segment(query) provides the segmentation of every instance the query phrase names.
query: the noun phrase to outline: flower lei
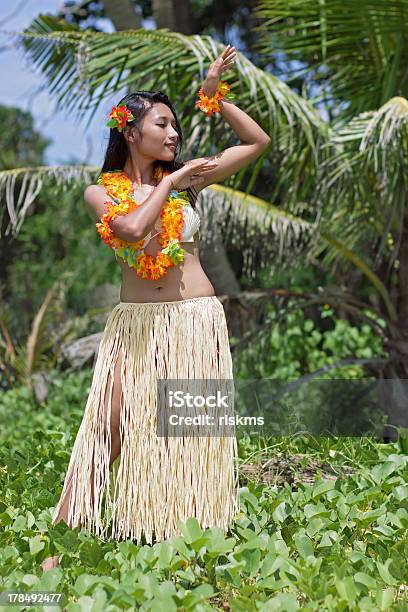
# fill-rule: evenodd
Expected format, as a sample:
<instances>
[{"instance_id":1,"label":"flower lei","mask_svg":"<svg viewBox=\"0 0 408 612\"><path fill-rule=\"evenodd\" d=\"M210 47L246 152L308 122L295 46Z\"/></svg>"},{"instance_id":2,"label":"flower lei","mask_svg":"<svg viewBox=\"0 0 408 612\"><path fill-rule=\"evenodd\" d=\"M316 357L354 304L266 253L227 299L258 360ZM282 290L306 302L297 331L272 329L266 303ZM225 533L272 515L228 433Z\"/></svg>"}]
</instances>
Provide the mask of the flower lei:
<instances>
[{"instance_id":1,"label":"flower lei","mask_svg":"<svg viewBox=\"0 0 408 612\"><path fill-rule=\"evenodd\" d=\"M167 203L163 205L160 215L163 229L159 234L157 239L162 248L155 257L144 253L145 239L134 242L130 242L115 236L109 225L110 221L119 215L127 215L139 206L131 196L133 189L132 182L125 172L118 170L101 173L97 182L103 185L114 202L107 201L107 211L96 225L97 230L104 242L110 247L131 267L135 269L137 275L142 278L156 281L166 275L169 268L179 264L184 258L185 251L180 245L181 236L184 226L183 208L188 202L187 192L171 191L167 199ZM157 168L154 177L159 179L169 173Z\"/></svg>"},{"instance_id":2,"label":"flower lei","mask_svg":"<svg viewBox=\"0 0 408 612\"><path fill-rule=\"evenodd\" d=\"M227 99L231 99L235 98L235 94L230 94L230 85L226 82L219 80L217 91L212 98L206 97L201 86L198 94L200 98L195 102L196 107L203 111L207 116L211 116L217 112L221 111L220 101L224 98Z\"/></svg>"}]
</instances>

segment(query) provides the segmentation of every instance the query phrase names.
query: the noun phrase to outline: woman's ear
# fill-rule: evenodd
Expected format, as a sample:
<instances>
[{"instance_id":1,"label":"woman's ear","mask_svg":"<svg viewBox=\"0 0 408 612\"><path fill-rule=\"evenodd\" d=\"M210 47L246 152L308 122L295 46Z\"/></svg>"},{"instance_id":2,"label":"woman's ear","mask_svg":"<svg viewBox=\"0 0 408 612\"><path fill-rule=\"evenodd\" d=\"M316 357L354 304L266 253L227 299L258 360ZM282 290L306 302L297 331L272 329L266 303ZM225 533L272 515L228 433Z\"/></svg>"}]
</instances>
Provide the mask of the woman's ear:
<instances>
[{"instance_id":1,"label":"woman's ear","mask_svg":"<svg viewBox=\"0 0 408 612\"><path fill-rule=\"evenodd\" d=\"M136 141L135 132L132 128L131 126L126 126L123 132L126 142L135 143Z\"/></svg>"}]
</instances>

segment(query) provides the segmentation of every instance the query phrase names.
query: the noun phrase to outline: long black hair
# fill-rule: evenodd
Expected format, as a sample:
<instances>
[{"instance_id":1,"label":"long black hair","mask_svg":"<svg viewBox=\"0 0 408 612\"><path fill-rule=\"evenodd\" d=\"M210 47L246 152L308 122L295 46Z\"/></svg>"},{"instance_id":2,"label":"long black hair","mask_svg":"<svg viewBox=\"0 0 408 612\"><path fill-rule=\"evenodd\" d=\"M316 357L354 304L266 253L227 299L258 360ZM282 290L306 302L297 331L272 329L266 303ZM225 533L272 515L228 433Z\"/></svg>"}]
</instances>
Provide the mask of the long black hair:
<instances>
[{"instance_id":1,"label":"long black hair","mask_svg":"<svg viewBox=\"0 0 408 612\"><path fill-rule=\"evenodd\" d=\"M175 120L175 129L178 135L178 140L173 160L169 161L158 160L154 162L154 171L157 166L161 166L163 170L172 172L184 166L184 162L177 161L177 157L181 150L183 142L183 132L176 114L171 102L167 95L160 91L153 92L143 90L129 93L121 99L118 105L125 104L134 117L132 121L128 121L126 125L135 126L141 135L141 124L144 117L154 104L160 102L167 105L171 110ZM101 171L102 173L114 170L123 170L129 154L128 145L124 136L123 131L119 132L116 128L110 128L109 140L105 154L104 160ZM194 208L197 193L193 186L186 189L191 203Z\"/></svg>"}]
</instances>

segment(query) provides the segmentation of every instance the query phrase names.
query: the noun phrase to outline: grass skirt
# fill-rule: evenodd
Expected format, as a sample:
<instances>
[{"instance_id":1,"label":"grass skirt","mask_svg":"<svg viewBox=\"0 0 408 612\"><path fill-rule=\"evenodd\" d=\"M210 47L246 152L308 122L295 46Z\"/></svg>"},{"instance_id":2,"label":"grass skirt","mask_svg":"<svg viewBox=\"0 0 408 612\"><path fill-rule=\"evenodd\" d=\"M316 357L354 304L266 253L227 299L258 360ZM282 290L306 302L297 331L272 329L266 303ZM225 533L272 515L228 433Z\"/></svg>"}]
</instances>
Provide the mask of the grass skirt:
<instances>
[{"instance_id":1,"label":"grass skirt","mask_svg":"<svg viewBox=\"0 0 408 612\"><path fill-rule=\"evenodd\" d=\"M227 531L239 510L237 456L238 458L236 435L223 437L205 436L169 437L167 449L164 437L157 436L157 379L233 379L232 364L226 320L222 304L215 295L168 302L133 303L121 302L114 307L108 318L100 344L84 415L74 445L64 483L62 494L53 516L53 525L60 510L68 485L73 480L67 519L71 527L80 526L103 541L109 538L116 540L131 539L139 542L143 532L146 543L153 543L181 533L175 523L195 516L202 528L217 526ZM120 424L121 453L111 469L109 465L111 442L110 426L103 427L104 397L108 388L107 418L109 423L112 395L114 367L120 350L122 355L120 374L121 387ZM92 468L94 473L94 500L91 495Z\"/></svg>"}]
</instances>

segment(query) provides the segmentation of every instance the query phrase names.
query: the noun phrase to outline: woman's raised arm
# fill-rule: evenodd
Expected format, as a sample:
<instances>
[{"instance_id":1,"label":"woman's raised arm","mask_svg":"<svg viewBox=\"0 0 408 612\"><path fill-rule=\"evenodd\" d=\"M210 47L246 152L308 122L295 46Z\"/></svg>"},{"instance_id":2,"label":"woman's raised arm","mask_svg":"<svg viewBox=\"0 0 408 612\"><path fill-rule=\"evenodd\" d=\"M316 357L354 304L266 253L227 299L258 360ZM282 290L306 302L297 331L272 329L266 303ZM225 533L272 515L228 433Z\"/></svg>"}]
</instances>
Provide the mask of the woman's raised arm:
<instances>
[{"instance_id":1,"label":"woman's raised arm","mask_svg":"<svg viewBox=\"0 0 408 612\"><path fill-rule=\"evenodd\" d=\"M223 100L220 104L222 107L221 114L226 120L240 139L242 143L225 149L212 156L205 157L206 159L218 161L218 167L208 172L203 182L196 186L197 190L201 190L209 185L223 180L234 174L253 161L258 158L269 145L271 140L267 133L248 115L234 104Z\"/></svg>"},{"instance_id":2,"label":"woman's raised arm","mask_svg":"<svg viewBox=\"0 0 408 612\"><path fill-rule=\"evenodd\" d=\"M240 140L240 144L225 149L212 156L206 157L206 159L218 161L218 166L207 173L204 181L197 186L198 191L213 183L221 181L234 174L253 161L262 154L265 149L270 145L271 139L261 126L244 111L229 101L223 99L219 101L221 115L230 126ZM229 68L235 60L235 48L228 45L222 54L211 64L202 87L203 92L207 97L211 98L217 90L221 74Z\"/></svg>"}]
</instances>

